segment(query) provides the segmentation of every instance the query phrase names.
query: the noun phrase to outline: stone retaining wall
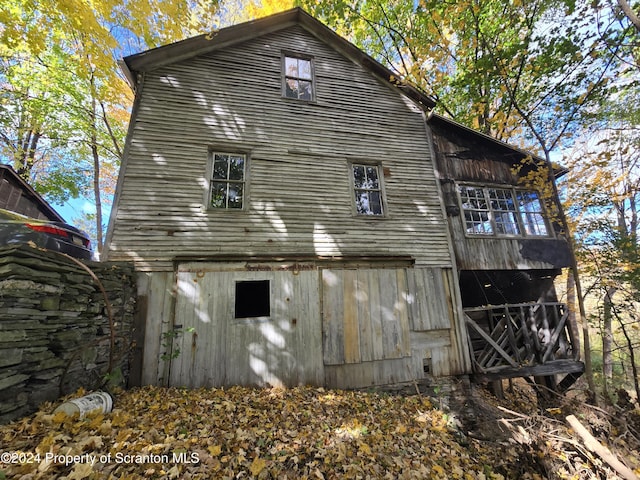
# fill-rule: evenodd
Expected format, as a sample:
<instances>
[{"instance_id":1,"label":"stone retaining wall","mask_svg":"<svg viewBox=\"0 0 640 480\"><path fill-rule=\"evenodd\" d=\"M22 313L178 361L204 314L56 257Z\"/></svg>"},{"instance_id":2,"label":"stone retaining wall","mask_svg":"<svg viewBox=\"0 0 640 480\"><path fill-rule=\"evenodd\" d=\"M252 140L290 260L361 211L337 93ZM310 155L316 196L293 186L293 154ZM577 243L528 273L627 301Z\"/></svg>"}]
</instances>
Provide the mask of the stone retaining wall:
<instances>
[{"instance_id":1,"label":"stone retaining wall","mask_svg":"<svg viewBox=\"0 0 640 480\"><path fill-rule=\"evenodd\" d=\"M98 284L87 271L70 259L59 254L26 246L0 248L0 424L35 411L42 402L56 399L82 387L88 390L98 388L107 380L117 383L124 383L128 375L136 291L133 265L125 263L82 262L97 276L107 295L112 312L113 324L111 329L104 296Z\"/></svg>"}]
</instances>

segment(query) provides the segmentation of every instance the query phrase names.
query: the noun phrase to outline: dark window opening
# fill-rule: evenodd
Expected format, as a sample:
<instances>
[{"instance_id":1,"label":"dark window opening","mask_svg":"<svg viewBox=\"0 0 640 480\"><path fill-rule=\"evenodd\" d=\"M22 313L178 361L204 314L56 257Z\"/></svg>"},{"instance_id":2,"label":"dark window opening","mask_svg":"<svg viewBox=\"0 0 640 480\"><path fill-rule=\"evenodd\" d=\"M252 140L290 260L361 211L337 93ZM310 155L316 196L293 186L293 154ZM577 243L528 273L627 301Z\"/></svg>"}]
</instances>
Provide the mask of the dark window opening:
<instances>
[{"instance_id":1,"label":"dark window opening","mask_svg":"<svg viewBox=\"0 0 640 480\"><path fill-rule=\"evenodd\" d=\"M269 280L253 280L251 281L240 281L236 282L235 291L235 318L270 317L270 284Z\"/></svg>"}]
</instances>

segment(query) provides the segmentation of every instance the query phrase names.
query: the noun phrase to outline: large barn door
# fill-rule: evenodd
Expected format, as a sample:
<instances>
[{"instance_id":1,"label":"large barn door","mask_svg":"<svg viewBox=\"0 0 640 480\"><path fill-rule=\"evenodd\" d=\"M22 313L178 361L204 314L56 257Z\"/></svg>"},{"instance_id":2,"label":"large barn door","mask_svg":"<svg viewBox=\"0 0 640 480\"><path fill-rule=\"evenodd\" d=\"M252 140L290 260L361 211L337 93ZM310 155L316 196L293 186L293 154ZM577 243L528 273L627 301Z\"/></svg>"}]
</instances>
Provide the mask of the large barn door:
<instances>
[{"instance_id":1,"label":"large barn door","mask_svg":"<svg viewBox=\"0 0 640 480\"><path fill-rule=\"evenodd\" d=\"M323 360L325 365L335 365L352 364L371 361L394 359L411 356L411 352L407 298L407 281L405 269L322 269Z\"/></svg>"},{"instance_id":2,"label":"large barn door","mask_svg":"<svg viewBox=\"0 0 640 480\"><path fill-rule=\"evenodd\" d=\"M250 271L213 264L190 264L180 267L177 276L177 294L174 325L175 336L171 353L170 384L174 386L207 387L230 385L249 385L258 386L277 385L322 384L324 376L322 361L318 277L315 267L264 264L254 271Z\"/></svg>"}]
</instances>

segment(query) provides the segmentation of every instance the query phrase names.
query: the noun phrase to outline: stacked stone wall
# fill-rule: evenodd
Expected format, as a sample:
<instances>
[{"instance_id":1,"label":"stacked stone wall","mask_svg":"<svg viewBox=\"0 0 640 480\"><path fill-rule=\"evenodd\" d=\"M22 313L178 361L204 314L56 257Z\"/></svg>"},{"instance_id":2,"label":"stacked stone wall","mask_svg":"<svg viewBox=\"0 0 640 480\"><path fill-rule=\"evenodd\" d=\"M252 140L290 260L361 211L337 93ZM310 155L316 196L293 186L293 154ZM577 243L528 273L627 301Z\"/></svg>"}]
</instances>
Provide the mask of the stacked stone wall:
<instances>
[{"instance_id":1,"label":"stacked stone wall","mask_svg":"<svg viewBox=\"0 0 640 480\"><path fill-rule=\"evenodd\" d=\"M132 341L136 289L133 265L125 263L81 262L90 272L71 259L57 253L26 246L0 248L0 424L33 412L43 401L52 401L81 387L89 390L102 387L106 383L125 383L127 378Z\"/></svg>"}]
</instances>

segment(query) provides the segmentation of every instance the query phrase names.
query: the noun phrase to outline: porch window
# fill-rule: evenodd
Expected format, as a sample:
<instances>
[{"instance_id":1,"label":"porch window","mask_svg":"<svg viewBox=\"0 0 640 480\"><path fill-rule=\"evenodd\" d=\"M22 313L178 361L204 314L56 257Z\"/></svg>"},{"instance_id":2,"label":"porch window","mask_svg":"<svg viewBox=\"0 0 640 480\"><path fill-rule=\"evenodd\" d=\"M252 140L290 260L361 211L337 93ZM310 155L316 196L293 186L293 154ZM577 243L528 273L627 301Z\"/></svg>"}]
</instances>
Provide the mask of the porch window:
<instances>
[{"instance_id":1,"label":"porch window","mask_svg":"<svg viewBox=\"0 0 640 480\"><path fill-rule=\"evenodd\" d=\"M540 198L537 192L512 188L498 188L463 185L458 187L466 232L471 235L516 236L549 236L549 230Z\"/></svg>"},{"instance_id":2,"label":"porch window","mask_svg":"<svg viewBox=\"0 0 640 480\"><path fill-rule=\"evenodd\" d=\"M283 57L283 97L309 101L314 100L314 83L313 60L311 57L289 55L285 54Z\"/></svg>"},{"instance_id":3,"label":"porch window","mask_svg":"<svg viewBox=\"0 0 640 480\"><path fill-rule=\"evenodd\" d=\"M484 189L475 187L460 186L460 195L467 233L474 234L483 234L490 235L494 233L493 226L490 220L490 212L489 203L486 199Z\"/></svg>"},{"instance_id":4,"label":"porch window","mask_svg":"<svg viewBox=\"0 0 640 480\"><path fill-rule=\"evenodd\" d=\"M542 204L537 193L532 191L516 191L517 200L521 214L521 217L524 228L527 235L542 236L546 236L549 234L547 225L545 219Z\"/></svg>"},{"instance_id":5,"label":"porch window","mask_svg":"<svg viewBox=\"0 0 640 480\"><path fill-rule=\"evenodd\" d=\"M213 152L213 160L212 177L210 181L210 199L209 203L211 208L220 209L242 209L244 205L245 182L246 154L234 153Z\"/></svg>"},{"instance_id":6,"label":"porch window","mask_svg":"<svg viewBox=\"0 0 640 480\"><path fill-rule=\"evenodd\" d=\"M352 169L354 188L356 210L357 214L362 215L383 216L383 206L382 183L380 176L380 168L376 165L353 164Z\"/></svg>"}]
</instances>

